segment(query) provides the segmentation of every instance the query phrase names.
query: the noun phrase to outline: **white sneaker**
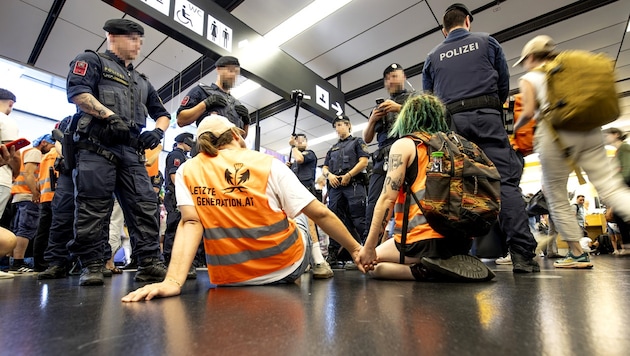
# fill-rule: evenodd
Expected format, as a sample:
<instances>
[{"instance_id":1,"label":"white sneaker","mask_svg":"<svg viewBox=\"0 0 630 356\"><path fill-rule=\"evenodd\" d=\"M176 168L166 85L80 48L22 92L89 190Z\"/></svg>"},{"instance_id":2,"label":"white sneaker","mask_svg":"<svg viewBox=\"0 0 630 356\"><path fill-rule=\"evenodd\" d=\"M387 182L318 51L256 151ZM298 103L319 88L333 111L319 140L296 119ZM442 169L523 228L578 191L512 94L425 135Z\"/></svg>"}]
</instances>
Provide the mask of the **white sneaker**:
<instances>
[{"instance_id":1,"label":"white sneaker","mask_svg":"<svg viewBox=\"0 0 630 356\"><path fill-rule=\"evenodd\" d=\"M316 279L325 279L333 277L334 274L330 266L327 262L323 261L325 262L319 263L314 265L312 269L313 273L313 278Z\"/></svg>"},{"instance_id":2,"label":"white sneaker","mask_svg":"<svg viewBox=\"0 0 630 356\"><path fill-rule=\"evenodd\" d=\"M11 279L15 277L14 274L6 272L0 271L0 279Z\"/></svg>"},{"instance_id":3,"label":"white sneaker","mask_svg":"<svg viewBox=\"0 0 630 356\"><path fill-rule=\"evenodd\" d=\"M495 260L495 263L498 265L511 265L512 263L511 255L508 253L505 257L499 258Z\"/></svg>"}]
</instances>

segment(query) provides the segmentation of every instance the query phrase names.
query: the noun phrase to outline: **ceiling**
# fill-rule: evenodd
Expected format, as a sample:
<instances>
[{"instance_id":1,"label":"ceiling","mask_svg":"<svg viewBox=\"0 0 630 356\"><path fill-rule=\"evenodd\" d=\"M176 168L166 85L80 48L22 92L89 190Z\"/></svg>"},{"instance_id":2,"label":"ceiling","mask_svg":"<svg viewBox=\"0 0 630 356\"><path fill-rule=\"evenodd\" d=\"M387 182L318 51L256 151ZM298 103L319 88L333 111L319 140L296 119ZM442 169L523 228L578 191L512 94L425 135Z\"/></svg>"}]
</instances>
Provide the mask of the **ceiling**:
<instances>
[{"instance_id":1,"label":"ceiling","mask_svg":"<svg viewBox=\"0 0 630 356\"><path fill-rule=\"evenodd\" d=\"M382 70L391 63L398 62L406 69L409 82L417 91L422 89L421 68L427 53L443 39L438 22L451 0L395 0L355 0L282 45L281 49L339 88L346 96L345 112L356 126L365 123L376 98L387 96L382 83ZM466 4L474 14L473 31L488 32L500 41L510 66L516 61L524 44L535 35L544 34L552 36L562 49L581 49L606 53L615 60L623 115L613 125L630 130L630 37L626 33L630 12L630 0L586 0L580 1L558 0L508 0L504 1L466 0ZM131 17L104 2L96 0L3 0L0 18L0 56L66 78L69 62L84 49L105 50L103 23L110 18ZM200 81L208 84L215 81L216 74L202 55L154 29L145 27L145 38L141 56L136 62L137 69L146 74L163 99L168 110L174 112L190 86ZM280 96L264 88L260 88L240 98L250 111L260 116L260 146L288 154L288 137L293 130L295 109ZM226 10L259 33L263 35L311 2L307 0L216 0ZM305 110L300 110L295 132L307 133L310 141L334 132L329 121L318 117ZM337 140L333 138L311 146L323 163L326 151ZM510 88L517 88L518 78L524 73L520 67L511 69Z\"/></svg>"}]
</instances>

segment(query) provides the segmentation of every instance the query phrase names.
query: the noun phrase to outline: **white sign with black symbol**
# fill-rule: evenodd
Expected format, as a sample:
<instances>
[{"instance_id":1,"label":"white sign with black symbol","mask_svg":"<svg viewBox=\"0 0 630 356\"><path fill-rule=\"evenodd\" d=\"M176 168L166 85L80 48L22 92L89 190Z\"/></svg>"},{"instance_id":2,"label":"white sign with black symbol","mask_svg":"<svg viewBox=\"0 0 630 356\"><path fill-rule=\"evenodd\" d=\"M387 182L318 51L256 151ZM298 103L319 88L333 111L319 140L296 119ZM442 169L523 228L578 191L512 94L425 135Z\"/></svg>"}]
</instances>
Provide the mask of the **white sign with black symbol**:
<instances>
[{"instance_id":1,"label":"white sign with black symbol","mask_svg":"<svg viewBox=\"0 0 630 356\"><path fill-rule=\"evenodd\" d=\"M316 85L316 103L323 107L327 110L329 110L329 92L322 88L318 85Z\"/></svg>"},{"instance_id":2,"label":"white sign with black symbol","mask_svg":"<svg viewBox=\"0 0 630 356\"><path fill-rule=\"evenodd\" d=\"M218 20L209 15L208 16L208 20L207 37L210 41L229 52L232 52L232 29L228 27L222 23Z\"/></svg>"},{"instance_id":3,"label":"white sign with black symbol","mask_svg":"<svg viewBox=\"0 0 630 356\"><path fill-rule=\"evenodd\" d=\"M185 0L175 0L174 16L174 20L179 23L200 35L203 36L204 22L204 11L190 2ZM168 0L161 0L166 2Z\"/></svg>"},{"instance_id":4,"label":"white sign with black symbol","mask_svg":"<svg viewBox=\"0 0 630 356\"><path fill-rule=\"evenodd\" d=\"M164 14L164 15L169 16L170 8L170 4L171 4L170 0L143 0L144 3L157 10Z\"/></svg>"}]
</instances>

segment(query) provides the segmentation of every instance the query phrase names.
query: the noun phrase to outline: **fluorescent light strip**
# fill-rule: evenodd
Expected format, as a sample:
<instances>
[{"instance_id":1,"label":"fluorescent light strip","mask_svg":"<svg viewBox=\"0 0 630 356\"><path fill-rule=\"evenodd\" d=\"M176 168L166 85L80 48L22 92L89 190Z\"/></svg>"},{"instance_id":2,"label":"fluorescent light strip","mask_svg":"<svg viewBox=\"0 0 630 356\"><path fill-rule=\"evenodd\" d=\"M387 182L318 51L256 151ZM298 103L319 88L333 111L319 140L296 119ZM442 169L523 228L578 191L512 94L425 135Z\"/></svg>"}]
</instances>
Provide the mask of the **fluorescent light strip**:
<instances>
[{"instance_id":1,"label":"fluorescent light strip","mask_svg":"<svg viewBox=\"0 0 630 356\"><path fill-rule=\"evenodd\" d=\"M264 37L272 46L279 46L286 42L347 4L352 0L316 0L270 31Z\"/></svg>"}]
</instances>

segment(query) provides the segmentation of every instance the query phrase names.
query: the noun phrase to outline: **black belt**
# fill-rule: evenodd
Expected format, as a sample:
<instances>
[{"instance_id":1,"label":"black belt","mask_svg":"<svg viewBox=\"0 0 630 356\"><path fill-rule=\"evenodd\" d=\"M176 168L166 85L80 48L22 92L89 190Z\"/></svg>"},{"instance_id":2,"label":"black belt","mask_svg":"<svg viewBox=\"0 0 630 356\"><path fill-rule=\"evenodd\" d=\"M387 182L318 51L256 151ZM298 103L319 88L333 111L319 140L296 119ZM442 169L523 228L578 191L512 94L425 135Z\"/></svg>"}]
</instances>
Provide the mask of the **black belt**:
<instances>
[{"instance_id":1,"label":"black belt","mask_svg":"<svg viewBox=\"0 0 630 356\"><path fill-rule=\"evenodd\" d=\"M83 140L75 143L75 149L84 149L97 154L107 159L107 160L116 164L118 163L118 158L111 152L105 149L99 145L93 142Z\"/></svg>"},{"instance_id":2,"label":"black belt","mask_svg":"<svg viewBox=\"0 0 630 356\"><path fill-rule=\"evenodd\" d=\"M471 111L477 109L487 108L494 109L501 111L502 109L502 104L497 97L493 96L485 95L477 97L455 101L446 105L448 112L452 115L462 112Z\"/></svg>"}]
</instances>

